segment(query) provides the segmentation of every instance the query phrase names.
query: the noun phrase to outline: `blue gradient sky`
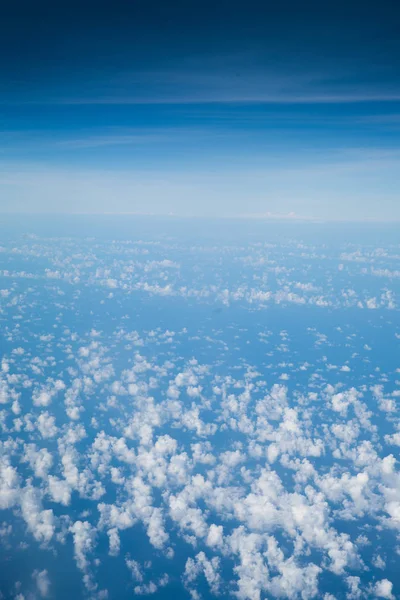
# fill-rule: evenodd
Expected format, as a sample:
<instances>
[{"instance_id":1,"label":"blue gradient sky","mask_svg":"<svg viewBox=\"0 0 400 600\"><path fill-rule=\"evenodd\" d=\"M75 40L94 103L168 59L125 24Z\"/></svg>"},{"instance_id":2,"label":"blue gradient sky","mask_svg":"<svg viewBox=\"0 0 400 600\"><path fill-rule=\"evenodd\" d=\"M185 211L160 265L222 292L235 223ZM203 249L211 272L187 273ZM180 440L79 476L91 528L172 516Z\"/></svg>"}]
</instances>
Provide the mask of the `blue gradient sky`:
<instances>
[{"instance_id":1,"label":"blue gradient sky","mask_svg":"<svg viewBox=\"0 0 400 600\"><path fill-rule=\"evenodd\" d=\"M399 220L400 146L400 8L396 2L285 2L278 4L251 0L246 2L151 2L15 3L3 8L0 30L0 212L121 212L213 216L289 215L293 218Z\"/></svg>"}]
</instances>

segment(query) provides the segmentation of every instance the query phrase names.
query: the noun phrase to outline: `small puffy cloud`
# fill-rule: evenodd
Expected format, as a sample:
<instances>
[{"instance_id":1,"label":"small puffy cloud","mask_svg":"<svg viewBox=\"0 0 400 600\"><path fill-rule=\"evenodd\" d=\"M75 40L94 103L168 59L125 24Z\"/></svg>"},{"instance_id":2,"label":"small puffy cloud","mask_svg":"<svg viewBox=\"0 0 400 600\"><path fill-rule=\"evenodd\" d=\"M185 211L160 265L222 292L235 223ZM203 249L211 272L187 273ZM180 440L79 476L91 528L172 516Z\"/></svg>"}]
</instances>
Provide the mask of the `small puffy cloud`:
<instances>
[{"instance_id":1,"label":"small puffy cloud","mask_svg":"<svg viewBox=\"0 0 400 600\"><path fill-rule=\"evenodd\" d=\"M44 439L52 438L56 436L58 429L56 425L56 421L54 416L51 415L46 411L39 415L37 422L37 426L40 433Z\"/></svg>"},{"instance_id":2,"label":"small puffy cloud","mask_svg":"<svg viewBox=\"0 0 400 600\"><path fill-rule=\"evenodd\" d=\"M47 570L41 570L43 571L34 570L33 577L35 581L40 597L45 598L49 597L50 587L50 581Z\"/></svg>"},{"instance_id":3,"label":"small puffy cloud","mask_svg":"<svg viewBox=\"0 0 400 600\"><path fill-rule=\"evenodd\" d=\"M378 598L383 598L389 600L394 600L395 596L392 594L393 584L387 579L383 579L375 583L373 590L374 595Z\"/></svg>"},{"instance_id":4,"label":"small puffy cloud","mask_svg":"<svg viewBox=\"0 0 400 600\"><path fill-rule=\"evenodd\" d=\"M74 522L70 529L73 536L75 558L79 569L86 571L89 564L88 559L88 555L93 549L96 531L88 521L78 521L80 520Z\"/></svg>"},{"instance_id":5,"label":"small puffy cloud","mask_svg":"<svg viewBox=\"0 0 400 600\"><path fill-rule=\"evenodd\" d=\"M206 544L211 547L222 547L223 543L223 528L222 526L218 526L214 524L211 524L209 530L206 541Z\"/></svg>"}]
</instances>

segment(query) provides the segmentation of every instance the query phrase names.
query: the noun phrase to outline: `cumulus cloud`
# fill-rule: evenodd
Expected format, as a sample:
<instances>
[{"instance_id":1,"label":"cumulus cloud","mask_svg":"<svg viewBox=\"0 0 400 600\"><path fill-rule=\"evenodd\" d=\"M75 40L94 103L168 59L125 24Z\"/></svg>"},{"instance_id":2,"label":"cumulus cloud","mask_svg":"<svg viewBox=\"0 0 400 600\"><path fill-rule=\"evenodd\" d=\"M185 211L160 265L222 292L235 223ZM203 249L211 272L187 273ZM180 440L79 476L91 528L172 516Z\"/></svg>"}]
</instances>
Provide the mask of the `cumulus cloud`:
<instances>
[{"instance_id":1,"label":"cumulus cloud","mask_svg":"<svg viewBox=\"0 0 400 600\"><path fill-rule=\"evenodd\" d=\"M45 569L41 571L33 571L33 577L35 581L40 597L45 598L49 597L50 589L50 581L47 570Z\"/></svg>"},{"instance_id":2,"label":"cumulus cloud","mask_svg":"<svg viewBox=\"0 0 400 600\"><path fill-rule=\"evenodd\" d=\"M382 579L376 583L373 589L373 591L376 597L380 598L384 598L390 600L394 599L394 597L392 593L393 585L388 579Z\"/></svg>"}]
</instances>

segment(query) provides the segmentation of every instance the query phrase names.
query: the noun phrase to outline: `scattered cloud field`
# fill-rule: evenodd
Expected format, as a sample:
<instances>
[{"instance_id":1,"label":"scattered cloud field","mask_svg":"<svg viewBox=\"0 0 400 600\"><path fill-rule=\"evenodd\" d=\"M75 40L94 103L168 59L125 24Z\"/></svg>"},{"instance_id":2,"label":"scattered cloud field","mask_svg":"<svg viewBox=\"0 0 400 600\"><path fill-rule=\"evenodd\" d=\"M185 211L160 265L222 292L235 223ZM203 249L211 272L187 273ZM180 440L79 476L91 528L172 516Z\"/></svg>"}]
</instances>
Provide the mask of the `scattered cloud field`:
<instances>
[{"instance_id":1,"label":"scattered cloud field","mask_svg":"<svg viewBox=\"0 0 400 600\"><path fill-rule=\"evenodd\" d=\"M321 598L325 600L399 597L400 514L399 421L400 381L399 339L400 245L382 235L380 242L322 235L284 227L272 235L194 235L185 230L152 234L140 230L118 237L103 230L92 238L73 230L67 236L32 234L28 228L3 237L0 249L1 376L0 381L0 495L1 591L4 599L172 597L193 599L235 597L240 600Z\"/></svg>"}]
</instances>

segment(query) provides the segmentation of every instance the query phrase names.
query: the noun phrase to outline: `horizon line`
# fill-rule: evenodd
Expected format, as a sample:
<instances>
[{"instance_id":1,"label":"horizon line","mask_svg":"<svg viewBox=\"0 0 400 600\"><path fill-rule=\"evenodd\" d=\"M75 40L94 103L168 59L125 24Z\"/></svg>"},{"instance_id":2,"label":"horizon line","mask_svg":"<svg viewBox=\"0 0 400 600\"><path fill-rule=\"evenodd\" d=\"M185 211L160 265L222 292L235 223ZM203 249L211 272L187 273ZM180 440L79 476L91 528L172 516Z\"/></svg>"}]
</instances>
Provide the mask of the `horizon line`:
<instances>
[{"instance_id":1,"label":"horizon line","mask_svg":"<svg viewBox=\"0 0 400 600\"><path fill-rule=\"evenodd\" d=\"M166 218L180 220L215 220L254 221L294 223L337 224L344 224L348 223L359 224L400 224L400 218L377 219L372 217L356 218L338 218L296 215L254 214L218 215L192 215L165 213L150 213L130 211L126 211L110 212L106 211L98 212L91 211L85 212L78 212L20 211L16 212L8 211L0 211L0 218L9 216L18 217L38 217L42 216L55 217L83 217L87 216L100 217L113 217L123 216L157 218Z\"/></svg>"}]
</instances>

